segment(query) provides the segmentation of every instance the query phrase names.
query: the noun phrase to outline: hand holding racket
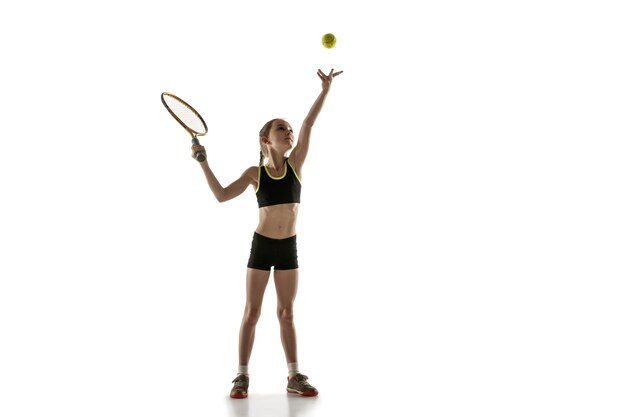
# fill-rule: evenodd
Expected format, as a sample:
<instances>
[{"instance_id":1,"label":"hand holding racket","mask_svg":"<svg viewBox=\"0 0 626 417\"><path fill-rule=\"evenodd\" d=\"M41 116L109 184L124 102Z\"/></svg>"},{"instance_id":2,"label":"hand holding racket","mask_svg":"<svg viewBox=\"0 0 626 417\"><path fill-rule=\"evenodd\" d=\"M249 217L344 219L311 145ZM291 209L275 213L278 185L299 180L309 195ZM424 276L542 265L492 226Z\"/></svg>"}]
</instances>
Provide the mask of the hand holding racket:
<instances>
[{"instance_id":1,"label":"hand holding racket","mask_svg":"<svg viewBox=\"0 0 626 417\"><path fill-rule=\"evenodd\" d=\"M190 105L175 95L170 93L165 92L161 94L161 100L163 104L168 111L192 137L192 144L194 145L201 146L197 137L205 135L207 132L207 126L205 122L198 112ZM194 158L199 162L203 162L206 158L206 154L202 149L194 152Z\"/></svg>"}]
</instances>

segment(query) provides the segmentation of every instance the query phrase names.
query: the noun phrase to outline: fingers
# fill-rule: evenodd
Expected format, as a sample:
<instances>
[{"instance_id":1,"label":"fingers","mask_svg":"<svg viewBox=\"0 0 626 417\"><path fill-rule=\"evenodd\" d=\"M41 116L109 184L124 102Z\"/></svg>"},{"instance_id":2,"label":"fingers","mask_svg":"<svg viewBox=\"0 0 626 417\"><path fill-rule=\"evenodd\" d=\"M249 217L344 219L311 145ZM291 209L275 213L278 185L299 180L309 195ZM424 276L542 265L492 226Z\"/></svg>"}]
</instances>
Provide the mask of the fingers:
<instances>
[{"instance_id":1,"label":"fingers","mask_svg":"<svg viewBox=\"0 0 626 417\"><path fill-rule=\"evenodd\" d=\"M200 145L192 145L192 158L196 159L196 155L199 153L202 153L206 155L205 149L204 146Z\"/></svg>"},{"instance_id":2,"label":"fingers","mask_svg":"<svg viewBox=\"0 0 626 417\"><path fill-rule=\"evenodd\" d=\"M319 69L317 70L317 74L320 78L321 79L325 81L328 80L333 80L331 79L338 75L339 75L344 72L342 71L334 72L334 67L329 73L327 76L321 69Z\"/></svg>"}]
</instances>

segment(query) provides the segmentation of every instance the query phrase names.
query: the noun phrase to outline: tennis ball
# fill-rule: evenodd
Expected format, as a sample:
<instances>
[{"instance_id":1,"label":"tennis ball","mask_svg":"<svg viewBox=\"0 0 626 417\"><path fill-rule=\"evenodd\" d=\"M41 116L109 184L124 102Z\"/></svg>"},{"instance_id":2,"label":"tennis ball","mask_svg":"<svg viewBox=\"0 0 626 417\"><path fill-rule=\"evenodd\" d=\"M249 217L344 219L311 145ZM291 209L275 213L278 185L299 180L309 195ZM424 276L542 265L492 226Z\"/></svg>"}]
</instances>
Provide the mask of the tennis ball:
<instances>
[{"instance_id":1,"label":"tennis ball","mask_svg":"<svg viewBox=\"0 0 626 417\"><path fill-rule=\"evenodd\" d=\"M324 47L329 48L329 49L334 47L336 43L336 37L331 33L326 33L322 38L322 43Z\"/></svg>"}]
</instances>

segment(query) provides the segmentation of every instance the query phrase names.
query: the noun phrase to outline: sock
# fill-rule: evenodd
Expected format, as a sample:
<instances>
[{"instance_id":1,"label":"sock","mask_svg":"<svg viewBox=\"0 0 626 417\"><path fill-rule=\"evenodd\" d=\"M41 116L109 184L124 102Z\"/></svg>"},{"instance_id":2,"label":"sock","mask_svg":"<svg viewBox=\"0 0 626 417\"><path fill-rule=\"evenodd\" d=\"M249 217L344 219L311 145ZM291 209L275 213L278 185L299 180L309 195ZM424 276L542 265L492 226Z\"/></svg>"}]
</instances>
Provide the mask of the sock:
<instances>
[{"instance_id":1,"label":"sock","mask_svg":"<svg viewBox=\"0 0 626 417\"><path fill-rule=\"evenodd\" d=\"M290 362L292 363L287 363L288 366L289 378L291 378L299 373L298 364L298 362Z\"/></svg>"},{"instance_id":2,"label":"sock","mask_svg":"<svg viewBox=\"0 0 626 417\"><path fill-rule=\"evenodd\" d=\"M237 375L243 375L241 374L248 376L248 365L239 365L238 367L238 371Z\"/></svg>"}]
</instances>

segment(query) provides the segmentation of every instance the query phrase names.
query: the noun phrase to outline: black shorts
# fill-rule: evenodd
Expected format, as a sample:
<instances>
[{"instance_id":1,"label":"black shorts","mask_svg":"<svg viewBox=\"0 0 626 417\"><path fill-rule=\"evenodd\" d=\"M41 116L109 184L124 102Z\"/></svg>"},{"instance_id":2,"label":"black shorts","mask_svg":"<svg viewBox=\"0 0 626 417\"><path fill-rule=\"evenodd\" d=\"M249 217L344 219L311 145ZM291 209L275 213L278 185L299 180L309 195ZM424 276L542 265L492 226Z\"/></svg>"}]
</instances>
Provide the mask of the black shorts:
<instances>
[{"instance_id":1,"label":"black shorts","mask_svg":"<svg viewBox=\"0 0 626 417\"><path fill-rule=\"evenodd\" d=\"M249 259L247 267L255 269L265 270L269 271L273 266L275 270L298 269L296 235L283 239L273 239L259 234L255 232L253 236Z\"/></svg>"}]
</instances>

